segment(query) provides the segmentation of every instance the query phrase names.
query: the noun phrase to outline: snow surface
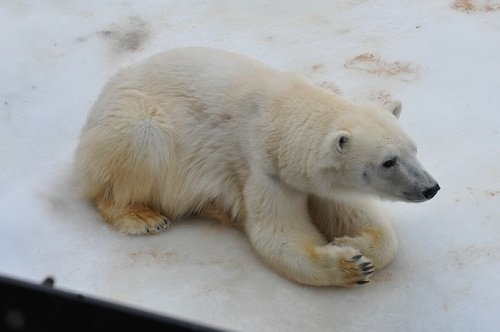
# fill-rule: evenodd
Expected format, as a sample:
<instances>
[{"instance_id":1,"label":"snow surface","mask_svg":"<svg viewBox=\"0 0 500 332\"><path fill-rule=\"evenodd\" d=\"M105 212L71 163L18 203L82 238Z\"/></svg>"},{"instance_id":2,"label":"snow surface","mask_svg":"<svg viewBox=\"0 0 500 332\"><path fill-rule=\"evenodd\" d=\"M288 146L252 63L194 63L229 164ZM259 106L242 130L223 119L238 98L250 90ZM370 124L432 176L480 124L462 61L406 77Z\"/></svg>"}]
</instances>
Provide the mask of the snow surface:
<instances>
[{"instance_id":1,"label":"snow surface","mask_svg":"<svg viewBox=\"0 0 500 332\"><path fill-rule=\"evenodd\" d=\"M0 273L35 282L54 275L57 287L227 329L254 331L497 331L500 323L500 152L500 1L403 1L399 0L307 1L19 1L0 1ZM394 99L403 100L402 124L419 145L420 159L443 187L434 200L423 204L388 203L400 241L400 253L393 264L373 276L374 283L354 289L314 288L294 284L273 273L256 258L243 234L234 229L199 220L183 220L161 235L149 237L128 237L107 228L91 205L72 194L71 165L79 131L103 84L118 68L162 50L184 46L211 46L247 54L274 66L301 73L317 83L360 102L381 104Z\"/></svg>"}]
</instances>

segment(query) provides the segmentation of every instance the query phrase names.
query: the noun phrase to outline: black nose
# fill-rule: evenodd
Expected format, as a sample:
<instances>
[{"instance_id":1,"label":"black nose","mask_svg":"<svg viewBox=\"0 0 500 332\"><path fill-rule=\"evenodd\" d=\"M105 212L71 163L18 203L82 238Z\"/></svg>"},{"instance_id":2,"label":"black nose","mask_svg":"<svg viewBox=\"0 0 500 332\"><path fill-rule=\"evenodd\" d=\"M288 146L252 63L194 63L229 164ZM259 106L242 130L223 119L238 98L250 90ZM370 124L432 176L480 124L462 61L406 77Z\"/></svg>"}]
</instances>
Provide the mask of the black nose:
<instances>
[{"instance_id":1,"label":"black nose","mask_svg":"<svg viewBox=\"0 0 500 332\"><path fill-rule=\"evenodd\" d=\"M434 197L439 190L440 190L440 187L437 183L436 185L423 191L422 193L424 197L428 200Z\"/></svg>"}]
</instances>

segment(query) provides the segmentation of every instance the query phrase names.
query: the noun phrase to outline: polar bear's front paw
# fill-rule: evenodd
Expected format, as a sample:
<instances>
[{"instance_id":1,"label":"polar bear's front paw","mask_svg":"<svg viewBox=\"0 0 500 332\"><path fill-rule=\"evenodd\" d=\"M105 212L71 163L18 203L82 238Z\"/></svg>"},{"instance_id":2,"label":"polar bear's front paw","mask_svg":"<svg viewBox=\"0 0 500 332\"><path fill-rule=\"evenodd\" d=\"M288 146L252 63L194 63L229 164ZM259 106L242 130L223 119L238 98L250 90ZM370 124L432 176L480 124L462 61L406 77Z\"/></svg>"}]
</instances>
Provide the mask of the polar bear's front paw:
<instances>
[{"instance_id":1,"label":"polar bear's front paw","mask_svg":"<svg viewBox=\"0 0 500 332\"><path fill-rule=\"evenodd\" d=\"M374 266L371 260L365 256L358 252L353 256L349 257L340 258L338 262L338 267L341 273L341 286L351 287L355 285L362 285L370 282L369 278L374 271Z\"/></svg>"},{"instance_id":2,"label":"polar bear's front paw","mask_svg":"<svg viewBox=\"0 0 500 332\"><path fill-rule=\"evenodd\" d=\"M358 250L351 247L342 247L331 244L324 248L327 250L324 257L319 256L319 262L326 269L332 284L345 287L353 287L353 286L366 284L370 282L369 278L374 271L374 266L372 261Z\"/></svg>"},{"instance_id":3,"label":"polar bear's front paw","mask_svg":"<svg viewBox=\"0 0 500 332\"><path fill-rule=\"evenodd\" d=\"M358 250L351 247L342 247L331 244L313 248L316 250L309 250L310 258L315 266L313 274L314 285L352 287L366 284L370 282L370 277L374 271L374 266L372 260L365 256Z\"/></svg>"}]
</instances>

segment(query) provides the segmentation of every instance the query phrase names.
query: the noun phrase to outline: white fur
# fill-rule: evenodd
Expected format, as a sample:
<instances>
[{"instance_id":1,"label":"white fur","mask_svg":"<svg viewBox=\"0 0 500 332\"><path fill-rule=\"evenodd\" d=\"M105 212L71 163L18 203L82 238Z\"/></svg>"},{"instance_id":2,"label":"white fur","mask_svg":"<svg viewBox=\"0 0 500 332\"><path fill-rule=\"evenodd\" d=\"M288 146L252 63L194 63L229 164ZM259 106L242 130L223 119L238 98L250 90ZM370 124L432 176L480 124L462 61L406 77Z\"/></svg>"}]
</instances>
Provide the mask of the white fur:
<instances>
[{"instance_id":1,"label":"white fur","mask_svg":"<svg viewBox=\"0 0 500 332\"><path fill-rule=\"evenodd\" d=\"M400 128L393 114L400 116L400 103L389 111L355 104L313 85L297 75L276 70L243 56L223 51L203 48L190 48L168 51L122 70L109 81L91 112L82 133L75 164L83 194L94 201L105 220L123 232L137 234L158 232L180 217L195 214L243 226L256 252L274 269L291 279L305 284L350 286L367 281L372 271L372 262L378 270L389 263L395 256L397 244L395 236L383 211L377 208L370 197L374 195L389 196L386 192L372 188L363 181L364 167L381 162L388 151L403 156L415 147Z\"/></svg>"}]
</instances>

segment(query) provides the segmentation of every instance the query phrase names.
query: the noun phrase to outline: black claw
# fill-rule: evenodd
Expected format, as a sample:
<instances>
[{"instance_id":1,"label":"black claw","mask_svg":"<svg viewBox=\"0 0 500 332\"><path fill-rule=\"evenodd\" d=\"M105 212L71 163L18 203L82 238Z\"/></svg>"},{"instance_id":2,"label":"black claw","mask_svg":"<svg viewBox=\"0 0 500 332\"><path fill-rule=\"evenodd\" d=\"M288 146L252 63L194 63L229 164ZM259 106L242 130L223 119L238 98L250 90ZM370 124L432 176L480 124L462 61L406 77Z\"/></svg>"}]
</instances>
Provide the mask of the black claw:
<instances>
[{"instance_id":1,"label":"black claw","mask_svg":"<svg viewBox=\"0 0 500 332\"><path fill-rule=\"evenodd\" d=\"M359 265L361 267L359 268L364 268L371 264L371 262L367 262L363 263Z\"/></svg>"},{"instance_id":2,"label":"black claw","mask_svg":"<svg viewBox=\"0 0 500 332\"><path fill-rule=\"evenodd\" d=\"M375 267L372 265L370 266L369 266L362 268L362 271L367 271L372 269Z\"/></svg>"},{"instance_id":3,"label":"black claw","mask_svg":"<svg viewBox=\"0 0 500 332\"><path fill-rule=\"evenodd\" d=\"M366 284L370 282L369 280L362 280L355 282L360 285Z\"/></svg>"},{"instance_id":4,"label":"black claw","mask_svg":"<svg viewBox=\"0 0 500 332\"><path fill-rule=\"evenodd\" d=\"M375 272L376 271L373 270L369 271L364 271L363 274L364 275L366 276L371 274Z\"/></svg>"},{"instance_id":5,"label":"black claw","mask_svg":"<svg viewBox=\"0 0 500 332\"><path fill-rule=\"evenodd\" d=\"M353 256L352 259L353 261L357 261L363 256L361 254L359 255Z\"/></svg>"},{"instance_id":6,"label":"black claw","mask_svg":"<svg viewBox=\"0 0 500 332\"><path fill-rule=\"evenodd\" d=\"M55 282L53 277L47 277L42 283L43 286L52 287L53 287Z\"/></svg>"}]
</instances>

